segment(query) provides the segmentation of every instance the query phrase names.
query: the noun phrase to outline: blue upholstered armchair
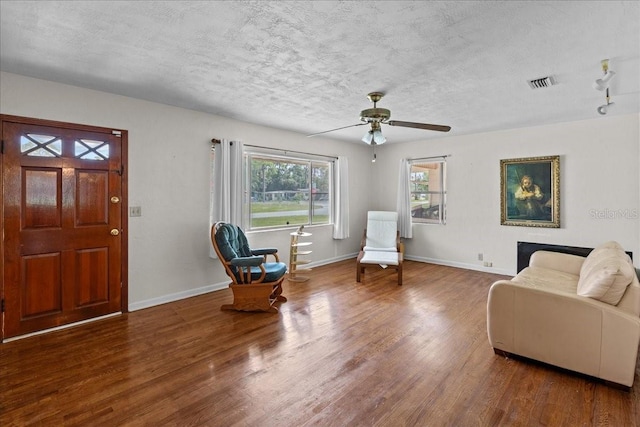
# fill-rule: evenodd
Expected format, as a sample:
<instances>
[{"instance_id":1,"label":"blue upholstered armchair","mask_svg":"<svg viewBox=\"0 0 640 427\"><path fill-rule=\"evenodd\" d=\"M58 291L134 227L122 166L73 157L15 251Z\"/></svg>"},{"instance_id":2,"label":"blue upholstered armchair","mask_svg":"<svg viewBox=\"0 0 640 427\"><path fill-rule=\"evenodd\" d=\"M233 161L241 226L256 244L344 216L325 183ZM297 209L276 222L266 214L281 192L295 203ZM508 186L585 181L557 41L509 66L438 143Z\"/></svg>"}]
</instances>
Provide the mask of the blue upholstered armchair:
<instances>
[{"instance_id":1,"label":"blue upholstered armchair","mask_svg":"<svg viewBox=\"0 0 640 427\"><path fill-rule=\"evenodd\" d=\"M283 282L287 268L286 263L280 262L276 248L270 248L250 249L247 239L242 229L235 225L222 222L218 222L211 227L211 237L214 248L228 275L233 281L229 286L233 290L234 300L233 304L221 306L223 310L230 309L242 311L261 311L278 312L277 308L273 306L273 303L286 301L285 297L281 295ZM273 257L270 263L268 257Z\"/></svg>"}]
</instances>

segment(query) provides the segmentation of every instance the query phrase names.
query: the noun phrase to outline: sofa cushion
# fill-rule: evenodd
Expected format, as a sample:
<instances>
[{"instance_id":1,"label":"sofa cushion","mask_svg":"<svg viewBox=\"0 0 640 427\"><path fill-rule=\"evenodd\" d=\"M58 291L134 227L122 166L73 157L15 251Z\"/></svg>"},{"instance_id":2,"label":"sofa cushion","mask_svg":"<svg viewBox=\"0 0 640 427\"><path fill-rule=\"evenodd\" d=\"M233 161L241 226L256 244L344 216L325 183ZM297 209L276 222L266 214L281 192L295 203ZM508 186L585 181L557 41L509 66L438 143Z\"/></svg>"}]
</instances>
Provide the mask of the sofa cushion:
<instances>
[{"instance_id":1,"label":"sofa cushion","mask_svg":"<svg viewBox=\"0 0 640 427\"><path fill-rule=\"evenodd\" d=\"M575 295L579 276L575 275L569 273L542 267L530 266L525 268L514 277L511 281L533 288L544 290L548 289L558 291Z\"/></svg>"},{"instance_id":2,"label":"sofa cushion","mask_svg":"<svg viewBox=\"0 0 640 427\"><path fill-rule=\"evenodd\" d=\"M632 263L629 257L624 251L620 245L615 242L608 242L595 248L586 258L581 269L577 289L577 294L583 296L590 297L609 304L617 305L624 293L628 285L632 282L635 271Z\"/></svg>"}]
</instances>

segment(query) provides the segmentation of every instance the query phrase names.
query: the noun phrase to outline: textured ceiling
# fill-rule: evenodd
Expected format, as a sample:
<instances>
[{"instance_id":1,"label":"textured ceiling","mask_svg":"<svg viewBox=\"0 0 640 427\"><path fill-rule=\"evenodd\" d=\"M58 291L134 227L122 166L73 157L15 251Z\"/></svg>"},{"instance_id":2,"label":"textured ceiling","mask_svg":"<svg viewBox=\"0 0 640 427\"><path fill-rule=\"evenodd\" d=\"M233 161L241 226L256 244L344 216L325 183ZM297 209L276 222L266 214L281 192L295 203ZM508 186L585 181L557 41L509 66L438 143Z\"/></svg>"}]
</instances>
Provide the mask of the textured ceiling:
<instances>
[{"instance_id":1,"label":"textured ceiling","mask_svg":"<svg viewBox=\"0 0 640 427\"><path fill-rule=\"evenodd\" d=\"M365 95L373 90L387 93L378 106L390 109L392 119L453 126L449 136L600 117L595 108L605 102L605 95L590 86L602 74L600 60L610 58L610 68L617 73L611 83L612 115L640 112L640 1L433 1L277 1L1 1L0 6L0 70L9 72L144 99L307 134L359 123L359 111L371 106ZM429 139L445 135L438 132L382 126L389 143ZM358 143L366 127L357 127L329 133L324 136ZM532 90L526 81L552 75L558 84L548 88Z\"/></svg>"}]
</instances>

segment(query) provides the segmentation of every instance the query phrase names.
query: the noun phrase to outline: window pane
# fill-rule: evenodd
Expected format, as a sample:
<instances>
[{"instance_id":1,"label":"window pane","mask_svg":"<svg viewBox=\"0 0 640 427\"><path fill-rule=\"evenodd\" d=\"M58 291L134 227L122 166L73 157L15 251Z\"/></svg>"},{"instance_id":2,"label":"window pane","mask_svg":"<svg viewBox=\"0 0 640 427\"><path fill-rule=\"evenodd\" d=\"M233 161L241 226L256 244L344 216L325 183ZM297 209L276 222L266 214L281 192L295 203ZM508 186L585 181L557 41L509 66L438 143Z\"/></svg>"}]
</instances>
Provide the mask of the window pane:
<instances>
[{"instance_id":1,"label":"window pane","mask_svg":"<svg viewBox=\"0 0 640 427\"><path fill-rule=\"evenodd\" d=\"M253 228L308 224L309 220L309 164L305 162L255 157L250 157L251 181L250 227Z\"/></svg>"},{"instance_id":2,"label":"window pane","mask_svg":"<svg viewBox=\"0 0 640 427\"><path fill-rule=\"evenodd\" d=\"M250 181L249 214L249 229L276 227L296 226L314 224L325 224L330 222L331 202L331 162L314 161L297 158L290 158L253 153L248 156L248 161Z\"/></svg>"},{"instance_id":3,"label":"window pane","mask_svg":"<svg viewBox=\"0 0 640 427\"><path fill-rule=\"evenodd\" d=\"M322 163L312 162L312 183L311 187L312 201L312 224L324 224L329 223L330 219L330 166L326 163Z\"/></svg>"},{"instance_id":4,"label":"window pane","mask_svg":"<svg viewBox=\"0 0 640 427\"><path fill-rule=\"evenodd\" d=\"M413 222L440 223L444 223L445 213L446 208L445 201L445 196L446 192L444 184L444 162L424 162L411 164L410 186L411 190L411 213Z\"/></svg>"},{"instance_id":5,"label":"window pane","mask_svg":"<svg viewBox=\"0 0 640 427\"><path fill-rule=\"evenodd\" d=\"M75 157L85 160L107 160L109 157L109 146L106 142L84 139L74 141Z\"/></svg>"},{"instance_id":6,"label":"window pane","mask_svg":"<svg viewBox=\"0 0 640 427\"><path fill-rule=\"evenodd\" d=\"M21 153L26 153L27 156L38 157L59 157L62 153L62 143L61 139L55 136L34 134L21 135L20 141L21 149Z\"/></svg>"},{"instance_id":7,"label":"window pane","mask_svg":"<svg viewBox=\"0 0 640 427\"><path fill-rule=\"evenodd\" d=\"M442 196L438 193L428 193L422 201L414 206L412 204L412 218L420 220L420 219L429 220L424 222L440 222L442 213Z\"/></svg>"}]
</instances>

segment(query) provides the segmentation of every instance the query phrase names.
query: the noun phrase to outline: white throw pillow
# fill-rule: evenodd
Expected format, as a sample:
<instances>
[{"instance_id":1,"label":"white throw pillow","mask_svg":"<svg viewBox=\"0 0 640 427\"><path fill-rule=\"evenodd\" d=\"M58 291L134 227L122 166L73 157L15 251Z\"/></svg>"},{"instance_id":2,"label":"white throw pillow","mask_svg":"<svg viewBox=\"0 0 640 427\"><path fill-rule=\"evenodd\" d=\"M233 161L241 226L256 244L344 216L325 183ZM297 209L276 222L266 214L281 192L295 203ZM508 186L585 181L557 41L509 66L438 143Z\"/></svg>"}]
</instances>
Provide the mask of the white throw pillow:
<instances>
[{"instance_id":1,"label":"white throw pillow","mask_svg":"<svg viewBox=\"0 0 640 427\"><path fill-rule=\"evenodd\" d=\"M632 282L635 271L630 258L618 243L614 242L608 242L597 247L588 255L583 264L580 272L580 276L577 288L577 294L583 296L590 297L612 305L617 305L624 294L628 285Z\"/></svg>"}]
</instances>

